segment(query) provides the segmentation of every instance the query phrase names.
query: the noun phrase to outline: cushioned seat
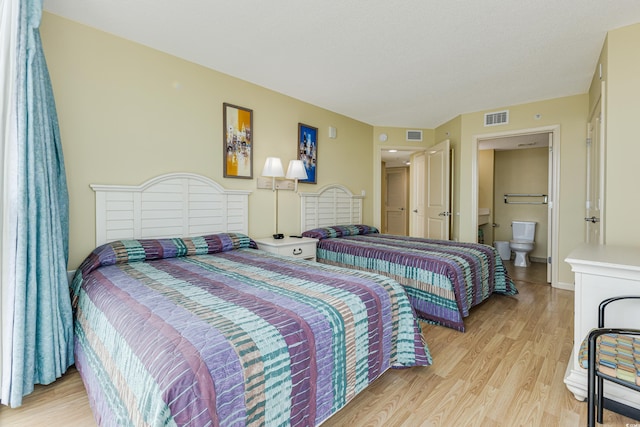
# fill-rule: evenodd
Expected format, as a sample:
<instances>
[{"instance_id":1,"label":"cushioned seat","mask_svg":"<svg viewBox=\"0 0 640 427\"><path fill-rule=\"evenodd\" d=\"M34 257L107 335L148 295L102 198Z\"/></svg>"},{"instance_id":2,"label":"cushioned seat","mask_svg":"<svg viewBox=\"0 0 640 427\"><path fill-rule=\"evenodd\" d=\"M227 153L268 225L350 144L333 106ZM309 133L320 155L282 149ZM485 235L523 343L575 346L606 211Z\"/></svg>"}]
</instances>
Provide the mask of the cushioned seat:
<instances>
[{"instance_id":1,"label":"cushioned seat","mask_svg":"<svg viewBox=\"0 0 640 427\"><path fill-rule=\"evenodd\" d=\"M607 380L640 392L640 329L624 328L605 328L605 309L610 303L621 300L633 299L640 300L640 296L624 296L606 299L600 303L599 312L598 328L592 330L582 343L579 356L580 365L589 371L588 376L588 426L595 426L596 410L598 423L602 423L603 399L603 379Z\"/></svg>"}]
</instances>

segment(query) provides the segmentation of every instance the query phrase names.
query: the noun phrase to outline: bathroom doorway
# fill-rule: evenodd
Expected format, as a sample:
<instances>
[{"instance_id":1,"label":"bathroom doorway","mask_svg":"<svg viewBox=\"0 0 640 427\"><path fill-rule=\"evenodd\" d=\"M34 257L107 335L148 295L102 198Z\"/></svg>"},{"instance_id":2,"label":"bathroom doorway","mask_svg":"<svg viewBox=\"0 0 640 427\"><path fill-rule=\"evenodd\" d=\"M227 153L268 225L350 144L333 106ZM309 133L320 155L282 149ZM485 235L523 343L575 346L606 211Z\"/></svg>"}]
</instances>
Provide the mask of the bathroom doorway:
<instances>
[{"instance_id":1,"label":"bathroom doorway","mask_svg":"<svg viewBox=\"0 0 640 427\"><path fill-rule=\"evenodd\" d=\"M546 265L547 282L552 284L557 282L557 269L553 268L557 262L557 236L554 232L557 221L557 202L553 196L557 194L559 166L559 126L541 128L485 135L478 135L473 138L474 161L476 168L474 188L475 208L490 208L489 223L478 227L479 238L484 234L485 244L493 244L493 241L511 240L511 220L528 220L537 222L534 250L529 254L531 261ZM523 197L531 194L540 194L540 197ZM515 197L505 198L507 194Z\"/></svg>"}]
</instances>

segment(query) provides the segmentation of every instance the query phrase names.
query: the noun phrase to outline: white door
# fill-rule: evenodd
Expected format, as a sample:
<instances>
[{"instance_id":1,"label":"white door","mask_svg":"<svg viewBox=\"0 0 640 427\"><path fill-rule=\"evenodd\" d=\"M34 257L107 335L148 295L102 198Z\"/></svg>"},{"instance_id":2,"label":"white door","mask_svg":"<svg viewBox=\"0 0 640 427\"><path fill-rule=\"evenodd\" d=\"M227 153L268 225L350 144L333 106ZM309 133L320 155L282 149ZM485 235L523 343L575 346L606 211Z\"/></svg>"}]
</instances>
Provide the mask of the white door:
<instances>
[{"instance_id":1,"label":"white door","mask_svg":"<svg viewBox=\"0 0 640 427\"><path fill-rule=\"evenodd\" d=\"M450 209L450 140L445 140L428 150L426 171L427 175L426 216L426 237L434 239L449 240L450 218L451 214Z\"/></svg>"},{"instance_id":2,"label":"white door","mask_svg":"<svg viewBox=\"0 0 640 427\"><path fill-rule=\"evenodd\" d=\"M587 156L587 188L585 218L586 229L585 234L585 239L586 243L604 244L604 239L602 215L602 201L604 197L603 153L604 144L603 131L603 124L601 106L602 96L599 102L598 102L588 125Z\"/></svg>"},{"instance_id":3,"label":"white door","mask_svg":"<svg viewBox=\"0 0 640 427\"><path fill-rule=\"evenodd\" d=\"M425 159L426 157L424 152L420 152L412 155L410 165L411 184L410 189L411 193L410 200L410 236L415 237L425 237L425 195L426 191L425 174Z\"/></svg>"},{"instance_id":4,"label":"white door","mask_svg":"<svg viewBox=\"0 0 640 427\"><path fill-rule=\"evenodd\" d=\"M407 235L407 167L401 167L399 168L390 168L386 169L387 184L386 224L387 228L386 233L396 235Z\"/></svg>"}]
</instances>

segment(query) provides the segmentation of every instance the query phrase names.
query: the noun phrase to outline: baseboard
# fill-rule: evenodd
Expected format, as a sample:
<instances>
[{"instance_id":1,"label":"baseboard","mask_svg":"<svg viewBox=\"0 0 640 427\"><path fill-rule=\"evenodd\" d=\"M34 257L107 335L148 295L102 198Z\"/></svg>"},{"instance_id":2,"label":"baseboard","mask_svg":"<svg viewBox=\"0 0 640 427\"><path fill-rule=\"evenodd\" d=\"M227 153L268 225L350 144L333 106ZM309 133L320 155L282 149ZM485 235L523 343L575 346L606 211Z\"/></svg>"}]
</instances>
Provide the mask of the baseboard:
<instances>
[{"instance_id":1,"label":"baseboard","mask_svg":"<svg viewBox=\"0 0 640 427\"><path fill-rule=\"evenodd\" d=\"M576 284L572 283L559 282L557 283L552 284L552 287L559 289L561 289L571 291L575 291L575 285Z\"/></svg>"}]
</instances>

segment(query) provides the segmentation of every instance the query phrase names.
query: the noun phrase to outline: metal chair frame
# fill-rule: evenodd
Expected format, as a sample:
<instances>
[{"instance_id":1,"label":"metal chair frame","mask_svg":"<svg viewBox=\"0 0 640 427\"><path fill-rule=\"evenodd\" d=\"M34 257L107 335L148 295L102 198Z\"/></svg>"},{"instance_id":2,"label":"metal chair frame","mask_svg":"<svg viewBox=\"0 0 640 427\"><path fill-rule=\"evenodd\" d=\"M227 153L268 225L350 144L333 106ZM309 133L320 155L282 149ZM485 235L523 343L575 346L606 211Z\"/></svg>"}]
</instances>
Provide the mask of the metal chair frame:
<instances>
[{"instance_id":1,"label":"metal chair frame","mask_svg":"<svg viewBox=\"0 0 640 427\"><path fill-rule=\"evenodd\" d=\"M640 300L640 296L620 296L603 300L599 305L598 328L591 331L588 336L588 394L587 398L588 404L588 427L595 427L596 410L597 408L597 422L602 424L603 420L603 410L604 394L603 387L605 379L620 385L634 390L640 392L640 386L633 384L605 374L596 369L596 341L599 336L610 333L614 334L636 336L640 336L640 329L622 328L605 328L605 308L611 303L621 300L636 299Z\"/></svg>"}]
</instances>

